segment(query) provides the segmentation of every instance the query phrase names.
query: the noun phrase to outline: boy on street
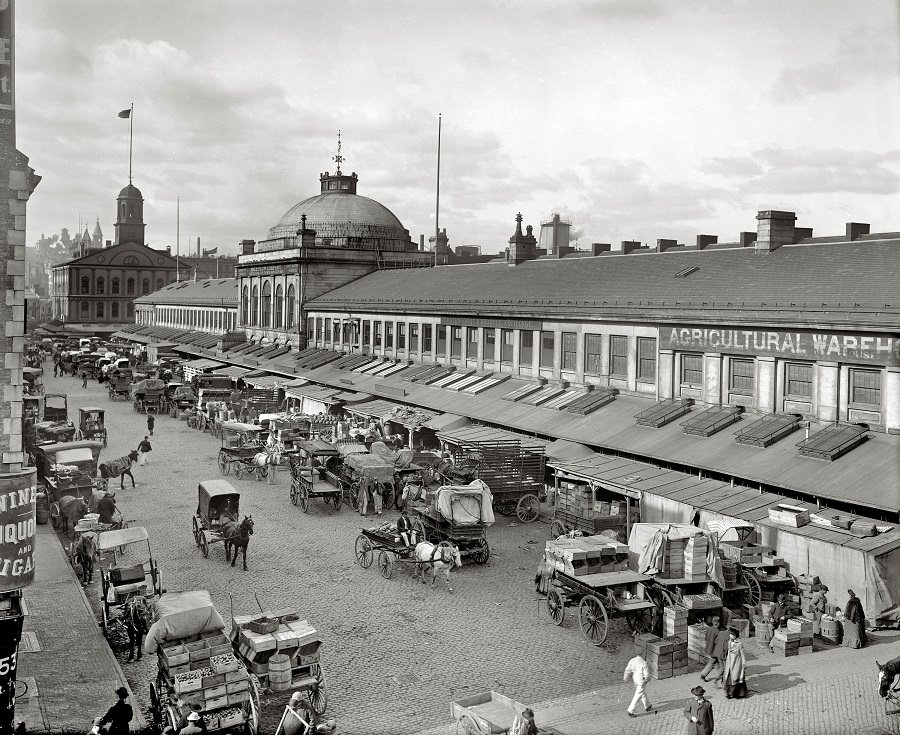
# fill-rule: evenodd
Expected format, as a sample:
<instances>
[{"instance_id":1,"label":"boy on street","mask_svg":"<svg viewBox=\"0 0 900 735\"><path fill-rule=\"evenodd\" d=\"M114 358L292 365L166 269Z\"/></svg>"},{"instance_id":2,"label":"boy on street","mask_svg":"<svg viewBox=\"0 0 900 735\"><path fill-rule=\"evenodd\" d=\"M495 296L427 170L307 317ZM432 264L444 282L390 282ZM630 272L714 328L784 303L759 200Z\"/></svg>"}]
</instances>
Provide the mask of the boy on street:
<instances>
[{"instance_id":1,"label":"boy on street","mask_svg":"<svg viewBox=\"0 0 900 735\"><path fill-rule=\"evenodd\" d=\"M142 466L147 464L147 454L152 451L152 447L148 439L146 435L137 448L138 454L138 464Z\"/></svg>"},{"instance_id":2,"label":"boy on street","mask_svg":"<svg viewBox=\"0 0 900 735\"><path fill-rule=\"evenodd\" d=\"M147 425L148 431L150 436L152 436L155 422L155 417L151 414L148 413L147 418Z\"/></svg>"}]
</instances>

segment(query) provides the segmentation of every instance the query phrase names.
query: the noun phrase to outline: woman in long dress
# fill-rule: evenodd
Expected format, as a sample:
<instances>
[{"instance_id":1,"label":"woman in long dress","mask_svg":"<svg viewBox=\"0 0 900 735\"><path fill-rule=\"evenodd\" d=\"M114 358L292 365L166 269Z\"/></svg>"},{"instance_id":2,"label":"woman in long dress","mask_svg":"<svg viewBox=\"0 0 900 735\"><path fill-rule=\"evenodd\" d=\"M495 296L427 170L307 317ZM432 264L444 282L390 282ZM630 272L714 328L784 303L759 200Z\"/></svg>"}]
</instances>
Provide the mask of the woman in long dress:
<instances>
[{"instance_id":1,"label":"woman in long dress","mask_svg":"<svg viewBox=\"0 0 900 735\"><path fill-rule=\"evenodd\" d=\"M867 641L867 635L865 629L865 617L861 603L859 599L855 594L853 590L848 590L848 594L850 598L844 610L844 620L843 629L844 631L843 642L844 647L860 648L866 645Z\"/></svg>"},{"instance_id":2,"label":"woman in long dress","mask_svg":"<svg viewBox=\"0 0 900 735\"><path fill-rule=\"evenodd\" d=\"M745 679L745 657L738 631L734 628L730 628L727 654L725 658L724 675L723 681L727 698L740 697L745 695L744 683Z\"/></svg>"}]
</instances>

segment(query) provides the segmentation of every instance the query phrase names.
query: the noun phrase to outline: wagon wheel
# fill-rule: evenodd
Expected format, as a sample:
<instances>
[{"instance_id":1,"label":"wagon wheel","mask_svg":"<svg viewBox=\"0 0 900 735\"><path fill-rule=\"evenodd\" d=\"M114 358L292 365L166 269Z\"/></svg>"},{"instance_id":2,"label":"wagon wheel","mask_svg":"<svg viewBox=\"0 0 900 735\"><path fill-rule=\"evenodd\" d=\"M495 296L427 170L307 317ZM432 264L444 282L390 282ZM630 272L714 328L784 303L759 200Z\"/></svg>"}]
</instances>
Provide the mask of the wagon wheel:
<instances>
[{"instance_id":1,"label":"wagon wheel","mask_svg":"<svg viewBox=\"0 0 900 735\"><path fill-rule=\"evenodd\" d=\"M298 484L296 480L291 482L290 495L291 503L296 507L299 503L299 497Z\"/></svg>"},{"instance_id":2,"label":"wagon wheel","mask_svg":"<svg viewBox=\"0 0 900 735\"><path fill-rule=\"evenodd\" d=\"M154 593L158 596L161 596L164 592L161 586L160 575L158 567L155 561L151 559L150 564L150 572L152 585Z\"/></svg>"},{"instance_id":3,"label":"wagon wheel","mask_svg":"<svg viewBox=\"0 0 900 735\"><path fill-rule=\"evenodd\" d=\"M386 579L392 578L394 571L394 564L393 555L386 551L382 550L379 554L378 559L378 566L382 576Z\"/></svg>"},{"instance_id":4,"label":"wagon wheel","mask_svg":"<svg viewBox=\"0 0 900 735\"><path fill-rule=\"evenodd\" d=\"M305 485L301 484L299 490L299 506L304 513L308 513L309 503L309 494L308 490Z\"/></svg>"},{"instance_id":5,"label":"wagon wheel","mask_svg":"<svg viewBox=\"0 0 900 735\"><path fill-rule=\"evenodd\" d=\"M260 699L260 693L261 687L259 678L254 674L250 673L248 676L250 680L250 723L249 721L251 735L255 735L258 732L259 718L261 708Z\"/></svg>"},{"instance_id":6,"label":"wagon wheel","mask_svg":"<svg viewBox=\"0 0 900 735\"><path fill-rule=\"evenodd\" d=\"M548 591L545 608L547 614L552 623L558 626L562 626L565 615L565 596L557 589L553 588Z\"/></svg>"},{"instance_id":7,"label":"wagon wheel","mask_svg":"<svg viewBox=\"0 0 900 735\"><path fill-rule=\"evenodd\" d=\"M262 466L257 466L256 471L257 479L260 480L267 478L269 471L268 465L260 465Z\"/></svg>"},{"instance_id":8,"label":"wagon wheel","mask_svg":"<svg viewBox=\"0 0 900 735\"><path fill-rule=\"evenodd\" d=\"M220 451L217 460L218 465L221 472L223 476L227 476L230 471L230 462L228 457L225 453Z\"/></svg>"},{"instance_id":9,"label":"wagon wheel","mask_svg":"<svg viewBox=\"0 0 900 735\"><path fill-rule=\"evenodd\" d=\"M335 510L339 511L342 505L342 496L339 491L332 496L332 500Z\"/></svg>"},{"instance_id":10,"label":"wagon wheel","mask_svg":"<svg viewBox=\"0 0 900 735\"><path fill-rule=\"evenodd\" d=\"M490 731L486 732L479 724L472 715L467 712L463 712L458 718L456 722L456 735L489 735Z\"/></svg>"},{"instance_id":11,"label":"wagon wheel","mask_svg":"<svg viewBox=\"0 0 900 735\"><path fill-rule=\"evenodd\" d=\"M516 505L512 502L503 502L495 504L494 509L500 514L506 516L512 515L516 510Z\"/></svg>"},{"instance_id":12,"label":"wagon wheel","mask_svg":"<svg viewBox=\"0 0 900 735\"><path fill-rule=\"evenodd\" d=\"M474 561L478 564L483 565L490 559L490 548L486 538L481 538L476 540L473 547L472 556Z\"/></svg>"},{"instance_id":13,"label":"wagon wheel","mask_svg":"<svg viewBox=\"0 0 900 735\"><path fill-rule=\"evenodd\" d=\"M539 498L533 494L526 494L521 498L516 506L515 513L521 523L530 523L538 519L540 503Z\"/></svg>"},{"instance_id":14,"label":"wagon wheel","mask_svg":"<svg viewBox=\"0 0 900 735\"><path fill-rule=\"evenodd\" d=\"M109 608L104 597L104 603L101 607L101 629L104 636L107 635L110 621L109 616Z\"/></svg>"},{"instance_id":15,"label":"wagon wheel","mask_svg":"<svg viewBox=\"0 0 900 735\"><path fill-rule=\"evenodd\" d=\"M413 521L412 528L416 535L416 537L420 542L427 540L426 535L426 529L423 521L419 517Z\"/></svg>"},{"instance_id":16,"label":"wagon wheel","mask_svg":"<svg viewBox=\"0 0 900 735\"><path fill-rule=\"evenodd\" d=\"M50 505L50 518L53 529L59 529L61 521L61 514L60 507L58 502L55 502Z\"/></svg>"},{"instance_id":17,"label":"wagon wheel","mask_svg":"<svg viewBox=\"0 0 900 735\"><path fill-rule=\"evenodd\" d=\"M650 609L645 609L626 614L625 618L630 630L634 633L648 633L652 632L654 625L653 616Z\"/></svg>"},{"instance_id":18,"label":"wagon wheel","mask_svg":"<svg viewBox=\"0 0 900 735\"><path fill-rule=\"evenodd\" d=\"M160 731L162 728L162 708L155 681L150 683L150 707L153 723Z\"/></svg>"},{"instance_id":19,"label":"wagon wheel","mask_svg":"<svg viewBox=\"0 0 900 735\"><path fill-rule=\"evenodd\" d=\"M346 499L354 511L359 509L359 488L358 483L346 483L344 487L346 494Z\"/></svg>"},{"instance_id":20,"label":"wagon wheel","mask_svg":"<svg viewBox=\"0 0 900 735\"><path fill-rule=\"evenodd\" d=\"M315 713L320 716L324 714L327 708L327 700L328 702L326 679L321 669L321 665L318 665L316 673L316 683L312 685L307 691L307 697L312 708Z\"/></svg>"},{"instance_id":21,"label":"wagon wheel","mask_svg":"<svg viewBox=\"0 0 900 735\"><path fill-rule=\"evenodd\" d=\"M608 616L604 605L598 597L592 594L583 597L579 605L579 614L580 630L585 638L596 646L601 646L607 637L609 626Z\"/></svg>"},{"instance_id":22,"label":"wagon wheel","mask_svg":"<svg viewBox=\"0 0 900 735\"><path fill-rule=\"evenodd\" d=\"M234 474L237 479L242 479L245 469L244 465L239 462L235 464L234 470Z\"/></svg>"},{"instance_id":23,"label":"wagon wheel","mask_svg":"<svg viewBox=\"0 0 900 735\"><path fill-rule=\"evenodd\" d=\"M199 547L200 543L200 533L201 533L198 521L196 516L192 516L192 533L194 537L196 547Z\"/></svg>"},{"instance_id":24,"label":"wagon wheel","mask_svg":"<svg viewBox=\"0 0 900 735\"><path fill-rule=\"evenodd\" d=\"M200 546L201 552L204 558L208 558L209 550L209 542L206 533L203 531L201 531L200 542Z\"/></svg>"},{"instance_id":25,"label":"wagon wheel","mask_svg":"<svg viewBox=\"0 0 900 735\"><path fill-rule=\"evenodd\" d=\"M557 519L555 519L550 526L550 535L552 539L556 539L560 536L566 535L568 532L567 528L563 522Z\"/></svg>"},{"instance_id":26,"label":"wagon wheel","mask_svg":"<svg viewBox=\"0 0 900 735\"><path fill-rule=\"evenodd\" d=\"M743 583L749 588L744 594L746 603L753 607L759 604L761 599L761 585L754 575L746 572L742 571L741 576Z\"/></svg>"},{"instance_id":27,"label":"wagon wheel","mask_svg":"<svg viewBox=\"0 0 900 735\"><path fill-rule=\"evenodd\" d=\"M372 563L374 554L373 547L369 538L361 534L357 538L355 544L355 556L358 563L362 568L369 568Z\"/></svg>"},{"instance_id":28,"label":"wagon wheel","mask_svg":"<svg viewBox=\"0 0 900 735\"><path fill-rule=\"evenodd\" d=\"M103 445L105 449L107 447L108 437L107 431L104 428L103 435Z\"/></svg>"}]
</instances>

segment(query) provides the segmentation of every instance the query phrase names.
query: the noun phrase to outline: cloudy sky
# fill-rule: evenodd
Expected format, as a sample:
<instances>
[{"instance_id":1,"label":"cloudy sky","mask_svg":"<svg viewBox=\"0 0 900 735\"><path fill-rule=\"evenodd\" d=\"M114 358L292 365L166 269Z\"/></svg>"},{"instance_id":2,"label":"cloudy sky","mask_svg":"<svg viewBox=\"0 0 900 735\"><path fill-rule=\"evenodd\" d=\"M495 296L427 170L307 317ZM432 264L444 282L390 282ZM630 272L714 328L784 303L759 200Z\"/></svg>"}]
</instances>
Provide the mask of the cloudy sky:
<instances>
[{"instance_id":1,"label":"cloudy sky","mask_svg":"<svg viewBox=\"0 0 900 735\"><path fill-rule=\"evenodd\" d=\"M342 129L346 170L359 173L359 192L387 205L416 238L434 231L437 114L443 113L440 227L446 227L452 245L476 244L493 253L505 247L519 210L534 227L556 210L572 221L580 244L673 238L691 242L699 232L734 241L741 230L755 230L758 208L789 209L818 235L842 232L845 221L870 222L875 230L900 230L900 26L897 0L488 0L153 0L18 0L16 46L18 146L43 178L28 207L28 241L99 216L106 238L112 238L116 194L128 181L128 123L116 114L134 102L134 183L144 192L148 242L156 248L175 243L176 197L180 196L182 248L200 236L203 246L234 252L242 238L261 239L291 205L318 192L318 173L333 169L337 129Z\"/></svg>"}]
</instances>

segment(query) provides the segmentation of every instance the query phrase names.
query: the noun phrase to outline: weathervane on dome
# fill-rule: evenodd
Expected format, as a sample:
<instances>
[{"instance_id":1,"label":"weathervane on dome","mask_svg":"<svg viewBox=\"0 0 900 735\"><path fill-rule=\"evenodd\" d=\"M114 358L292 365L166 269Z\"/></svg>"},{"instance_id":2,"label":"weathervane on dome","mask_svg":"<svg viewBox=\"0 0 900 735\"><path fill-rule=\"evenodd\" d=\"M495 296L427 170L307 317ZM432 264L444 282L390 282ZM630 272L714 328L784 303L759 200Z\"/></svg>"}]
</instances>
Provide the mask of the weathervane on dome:
<instances>
[{"instance_id":1,"label":"weathervane on dome","mask_svg":"<svg viewBox=\"0 0 900 735\"><path fill-rule=\"evenodd\" d=\"M338 138L337 155L331 158L336 162L337 166L337 174L340 175L341 173L341 164L345 159L341 154L341 132L339 129L338 134Z\"/></svg>"}]
</instances>

